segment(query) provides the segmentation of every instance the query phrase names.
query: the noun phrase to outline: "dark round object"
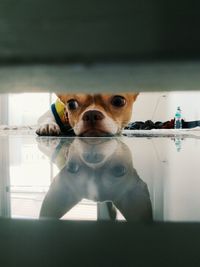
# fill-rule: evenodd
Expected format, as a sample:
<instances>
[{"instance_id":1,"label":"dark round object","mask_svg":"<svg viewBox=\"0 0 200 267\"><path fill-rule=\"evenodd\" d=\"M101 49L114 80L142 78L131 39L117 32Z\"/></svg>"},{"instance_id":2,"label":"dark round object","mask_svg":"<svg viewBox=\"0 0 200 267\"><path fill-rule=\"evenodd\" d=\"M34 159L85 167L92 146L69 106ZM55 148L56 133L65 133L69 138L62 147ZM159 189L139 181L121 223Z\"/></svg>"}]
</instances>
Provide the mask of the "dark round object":
<instances>
[{"instance_id":1,"label":"dark round object","mask_svg":"<svg viewBox=\"0 0 200 267\"><path fill-rule=\"evenodd\" d=\"M67 104L69 110L74 110L78 108L78 102L74 99L72 99L68 101Z\"/></svg>"},{"instance_id":2,"label":"dark round object","mask_svg":"<svg viewBox=\"0 0 200 267\"><path fill-rule=\"evenodd\" d=\"M76 161L72 161L72 160L68 162L67 166L66 166L68 171L71 173L77 173L79 170L80 166Z\"/></svg>"},{"instance_id":3,"label":"dark round object","mask_svg":"<svg viewBox=\"0 0 200 267\"><path fill-rule=\"evenodd\" d=\"M118 164L114 166L113 166L111 170L112 175L116 177L120 177L125 175L126 173L126 167L122 164Z\"/></svg>"},{"instance_id":4,"label":"dark round object","mask_svg":"<svg viewBox=\"0 0 200 267\"><path fill-rule=\"evenodd\" d=\"M126 104L126 100L123 96L117 95L113 97L111 101L111 104L115 107L122 107Z\"/></svg>"}]
</instances>

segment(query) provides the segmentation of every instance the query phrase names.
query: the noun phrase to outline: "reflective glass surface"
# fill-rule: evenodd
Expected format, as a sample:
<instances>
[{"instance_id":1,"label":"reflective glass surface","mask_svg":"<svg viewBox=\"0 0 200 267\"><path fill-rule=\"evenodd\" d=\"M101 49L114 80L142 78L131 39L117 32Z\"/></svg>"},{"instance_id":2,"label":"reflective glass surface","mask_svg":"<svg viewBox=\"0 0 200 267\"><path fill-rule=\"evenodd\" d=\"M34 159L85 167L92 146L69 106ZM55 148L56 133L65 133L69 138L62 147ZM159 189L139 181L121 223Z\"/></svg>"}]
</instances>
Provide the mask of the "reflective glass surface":
<instances>
[{"instance_id":1,"label":"reflective glass surface","mask_svg":"<svg viewBox=\"0 0 200 267\"><path fill-rule=\"evenodd\" d=\"M137 221L141 222L158 221L200 221L200 139L194 136L184 137L179 136L161 137L133 137L93 138L39 137L32 135L15 135L8 134L0 136L0 174L0 216L12 218L43 219L85 220Z\"/></svg>"}]
</instances>

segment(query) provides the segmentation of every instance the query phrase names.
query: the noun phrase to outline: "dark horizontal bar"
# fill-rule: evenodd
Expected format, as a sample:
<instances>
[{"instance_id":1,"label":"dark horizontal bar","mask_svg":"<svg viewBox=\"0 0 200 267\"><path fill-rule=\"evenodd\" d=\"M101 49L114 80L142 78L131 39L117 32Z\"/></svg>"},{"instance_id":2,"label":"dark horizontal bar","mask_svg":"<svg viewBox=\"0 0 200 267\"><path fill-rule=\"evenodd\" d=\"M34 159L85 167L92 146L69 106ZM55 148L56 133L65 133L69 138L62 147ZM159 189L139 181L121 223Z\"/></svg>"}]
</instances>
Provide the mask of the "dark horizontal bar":
<instances>
[{"instance_id":1,"label":"dark horizontal bar","mask_svg":"<svg viewBox=\"0 0 200 267\"><path fill-rule=\"evenodd\" d=\"M200 223L158 223L146 224L97 222L86 222L46 221L18 220L0 219L0 247L1 251L0 256L0 266L38 266L103 266L192 266L198 265L200 258L199 248L200 244Z\"/></svg>"},{"instance_id":2,"label":"dark horizontal bar","mask_svg":"<svg viewBox=\"0 0 200 267\"><path fill-rule=\"evenodd\" d=\"M46 62L84 62L88 63L92 62L113 61L155 60L163 60L200 59L200 37L199 33L200 19L200 2L196 0L191 1L187 0L178 1L170 0L166 1L154 0L129 0L119 1L115 0L105 1L89 0L85 1L46 0L41 1L37 0L1 0L0 5L0 63L13 62L33 62L37 63Z\"/></svg>"}]
</instances>

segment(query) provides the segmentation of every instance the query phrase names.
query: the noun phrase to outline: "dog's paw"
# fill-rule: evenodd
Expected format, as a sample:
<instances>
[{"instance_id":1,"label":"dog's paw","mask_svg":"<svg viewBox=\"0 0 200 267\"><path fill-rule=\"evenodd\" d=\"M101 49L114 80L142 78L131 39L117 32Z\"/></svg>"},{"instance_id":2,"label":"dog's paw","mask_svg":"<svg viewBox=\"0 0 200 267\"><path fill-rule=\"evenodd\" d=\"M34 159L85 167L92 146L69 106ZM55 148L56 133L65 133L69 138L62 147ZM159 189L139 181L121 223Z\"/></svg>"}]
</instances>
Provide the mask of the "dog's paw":
<instances>
[{"instance_id":1,"label":"dog's paw","mask_svg":"<svg viewBox=\"0 0 200 267\"><path fill-rule=\"evenodd\" d=\"M50 136L51 137L45 136L39 136L35 138L37 139L36 140L39 146L46 147L46 148L48 147L54 149L59 145L60 141L60 139L59 138Z\"/></svg>"},{"instance_id":2,"label":"dog's paw","mask_svg":"<svg viewBox=\"0 0 200 267\"><path fill-rule=\"evenodd\" d=\"M56 136L60 135L61 131L58 125L57 124L52 122L53 123L44 124L40 125L38 129L36 130L36 134L40 135L41 136Z\"/></svg>"}]
</instances>

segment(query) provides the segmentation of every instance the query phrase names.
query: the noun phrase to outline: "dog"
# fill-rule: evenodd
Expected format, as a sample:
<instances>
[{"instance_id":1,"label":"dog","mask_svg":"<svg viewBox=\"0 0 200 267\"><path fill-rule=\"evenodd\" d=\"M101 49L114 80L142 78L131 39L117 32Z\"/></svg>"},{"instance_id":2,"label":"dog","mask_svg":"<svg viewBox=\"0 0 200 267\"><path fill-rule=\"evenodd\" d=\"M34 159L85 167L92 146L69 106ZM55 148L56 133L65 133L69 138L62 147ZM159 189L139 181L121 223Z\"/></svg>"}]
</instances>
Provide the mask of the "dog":
<instances>
[{"instance_id":1,"label":"dog","mask_svg":"<svg viewBox=\"0 0 200 267\"><path fill-rule=\"evenodd\" d=\"M110 215L110 220L115 220L116 213L115 210L118 209L127 221L152 221L152 207L149 193L147 185L139 176L133 165L132 156L131 152L127 145L118 138L45 138L37 137L39 149L53 161L60 171L53 180L48 192L43 201L40 212L40 218L60 218L68 212L71 208L75 206L83 199L88 199L97 202L101 202L108 211Z\"/></svg>"},{"instance_id":2,"label":"dog","mask_svg":"<svg viewBox=\"0 0 200 267\"><path fill-rule=\"evenodd\" d=\"M129 122L132 114L132 107L139 93L127 93L118 95L106 94L57 94L58 98L56 102L52 104L51 109L39 118L38 123L39 125L36 131L37 134L43 136L54 136L63 134L80 136L85 137L111 136L120 134L122 130Z\"/></svg>"}]
</instances>

